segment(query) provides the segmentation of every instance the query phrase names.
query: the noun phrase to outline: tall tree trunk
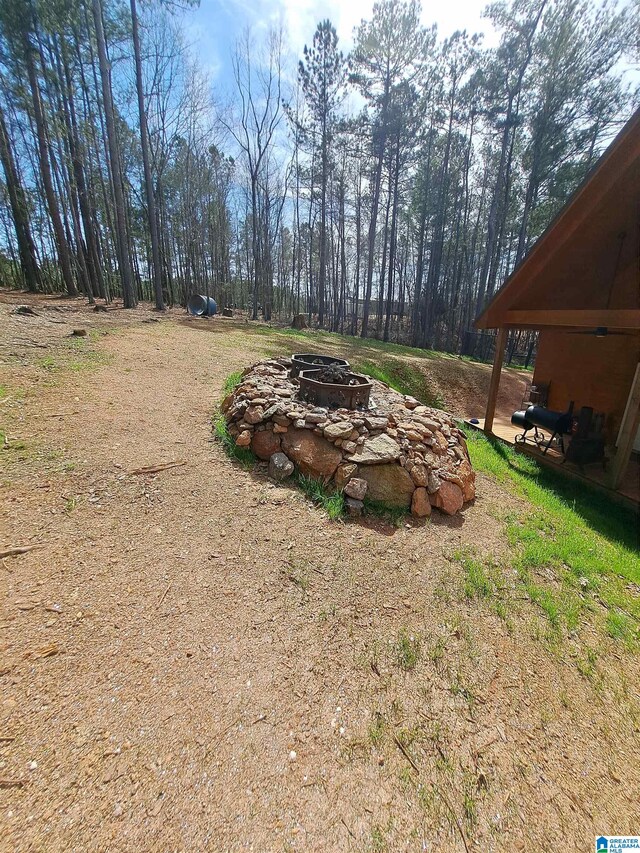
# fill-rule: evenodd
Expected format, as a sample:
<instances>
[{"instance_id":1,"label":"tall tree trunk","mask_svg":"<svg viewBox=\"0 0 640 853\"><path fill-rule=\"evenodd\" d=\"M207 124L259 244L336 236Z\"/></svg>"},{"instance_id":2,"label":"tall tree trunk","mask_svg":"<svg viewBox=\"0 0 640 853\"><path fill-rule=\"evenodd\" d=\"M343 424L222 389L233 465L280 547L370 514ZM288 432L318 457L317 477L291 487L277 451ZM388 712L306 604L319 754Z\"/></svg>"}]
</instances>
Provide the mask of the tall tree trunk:
<instances>
[{"instance_id":1,"label":"tall tree trunk","mask_svg":"<svg viewBox=\"0 0 640 853\"><path fill-rule=\"evenodd\" d=\"M77 291L71 265L71 256L54 188L50 164L45 119L35 62L36 51L25 31L23 38L24 50L35 120L38 152L38 160L48 209L54 233L55 242L63 278L69 296L77 296Z\"/></svg>"},{"instance_id":2,"label":"tall tree trunk","mask_svg":"<svg viewBox=\"0 0 640 853\"><path fill-rule=\"evenodd\" d=\"M132 23L132 33L134 49L136 86L138 103L141 147L142 153L147 210L148 225L152 250L153 280L154 284L155 306L157 310L161 311L165 310L162 283L162 269L160 255L160 245L151 170L151 158L146 111L144 101L141 54L136 0L130 0Z\"/></svg>"},{"instance_id":3,"label":"tall tree trunk","mask_svg":"<svg viewBox=\"0 0 640 853\"><path fill-rule=\"evenodd\" d=\"M358 182L356 192L356 208L355 217L356 239L356 262L354 289L354 298L351 331L352 335L357 336L358 330L358 324L360 293L361 242L362 191L361 193L362 179L362 172L360 168L358 170Z\"/></svg>"},{"instance_id":4,"label":"tall tree trunk","mask_svg":"<svg viewBox=\"0 0 640 853\"><path fill-rule=\"evenodd\" d=\"M386 343L389 339L391 314L393 313L394 277L396 259L398 204L399 197L400 165L400 139L396 141L395 164L393 175L393 194L389 256L389 262L386 313L383 339Z\"/></svg>"},{"instance_id":5,"label":"tall tree trunk","mask_svg":"<svg viewBox=\"0 0 640 853\"><path fill-rule=\"evenodd\" d=\"M125 308L134 308L137 303L134 287L129 249L123 184L121 172L112 95L109 61L107 57L106 44L103 25L101 0L92 0L92 9L97 43L100 75L108 143L109 157L111 164L112 185L114 196L116 228L116 246Z\"/></svg>"},{"instance_id":6,"label":"tall tree trunk","mask_svg":"<svg viewBox=\"0 0 640 853\"><path fill-rule=\"evenodd\" d=\"M327 264L326 251L327 240L326 235L327 180L328 176L328 156L327 145L326 114L323 118L321 148L321 198L319 248L318 300L318 324L321 329L324 324L326 289L326 268Z\"/></svg>"},{"instance_id":7,"label":"tall tree trunk","mask_svg":"<svg viewBox=\"0 0 640 853\"><path fill-rule=\"evenodd\" d=\"M17 170L15 160L1 104L0 105L0 157L3 167L17 240L21 267L25 283L30 292L36 292L41 288L41 282L40 273L36 258L35 246L31 234L28 211L25 194Z\"/></svg>"},{"instance_id":8,"label":"tall tree trunk","mask_svg":"<svg viewBox=\"0 0 640 853\"><path fill-rule=\"evenodd\" d=\"M380 147L374 170L373 181L371 214L368 232L368 252L362 327L361 332L361 338L368 338L368 327L375 258L375 247L379 204L384 156L384 141L380 140Z\"/></svg>"}]
</instances>

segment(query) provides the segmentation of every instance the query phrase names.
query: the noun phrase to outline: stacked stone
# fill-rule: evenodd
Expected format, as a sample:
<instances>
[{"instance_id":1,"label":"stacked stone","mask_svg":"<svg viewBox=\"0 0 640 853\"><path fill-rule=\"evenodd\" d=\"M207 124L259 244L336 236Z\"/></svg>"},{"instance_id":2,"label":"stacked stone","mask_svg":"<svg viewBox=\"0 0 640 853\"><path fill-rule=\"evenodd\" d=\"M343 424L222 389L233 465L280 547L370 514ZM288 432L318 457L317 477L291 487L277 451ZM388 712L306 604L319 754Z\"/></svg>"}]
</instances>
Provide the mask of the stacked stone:
<instances>
[{"instance_id":1,"label":"stacked stone","mask_svg":"<svg viewBox=\"0 0 640 853\"><path fill-rule=\"evenodd\" d=\"M440 410L422 405L414 398L403 395L372 379L371 399L376 406L367 411L323 408L298 400L298 380L289 378L289 359L269 359L246 369L239 385L222 403L222 410L237 447L250 447L257 457L269 463L270 476L281 480L297 469L303 474L330 482L345 493L347 506L352 515L361 513L365 497L396 507L407 508L415 517L427 517L434 507L451 516L475 497L475 474L471 466L464 436L450 415Z\"/></svg>"}]
</instances>

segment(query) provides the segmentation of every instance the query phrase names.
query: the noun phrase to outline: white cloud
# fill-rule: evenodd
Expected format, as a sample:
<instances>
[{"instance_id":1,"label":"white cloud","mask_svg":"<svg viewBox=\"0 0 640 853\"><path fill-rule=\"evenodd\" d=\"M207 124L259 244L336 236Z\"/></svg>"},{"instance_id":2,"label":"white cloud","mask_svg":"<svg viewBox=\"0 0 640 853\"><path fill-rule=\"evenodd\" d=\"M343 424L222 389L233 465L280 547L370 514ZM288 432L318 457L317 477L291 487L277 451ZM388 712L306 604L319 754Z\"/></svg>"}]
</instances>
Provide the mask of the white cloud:
<instances>
[{"instance_id":1,"label":"white cloud","mask_svg":"<svg viewBox=\"0 0 640 853\"><path fill-rule=\"evenodd\" d=\"M311 41L317 23L325 18L329 18L336 28L342 48L347 51L352 45L354 28L358 26L362 19L368 19L372 16L373 0L277 0L288 29L292 49L301 53L304 44ZM486 20L482 20L481 16L486 4L486 0L453 0L455 2L435 4L425 4L422 14L422 19L425 24L437 23L441 36L447 36L457 29L466 29L471 32L486 31L490 28Z\"/></svg>"},{"instance_id":2,"label":"white cloud","mask_svg":"<svg viewBox=\"0 0 640 853\"><path fill-rule=\"evenodd\" d=\"M250 26L257 34L274 25L283 24L286 29L291 50L297 56L301 54L305 43L310 45L318 22L328 17L337 29L341 48L346 52L352 47L354 29L364 19L372 17L373 0L201 0L200 7L193 13L196 20L190 26L191 31L199 35L201 55L217 46L219 52L229 51L244 28ZM490 30L488 23L480 18L487 0L454 0L448 3L426 4L421 15L425 24L437 23L441 37L449 35L456 29L466 29L471 32Z\"/></svg>"}]
</instances>

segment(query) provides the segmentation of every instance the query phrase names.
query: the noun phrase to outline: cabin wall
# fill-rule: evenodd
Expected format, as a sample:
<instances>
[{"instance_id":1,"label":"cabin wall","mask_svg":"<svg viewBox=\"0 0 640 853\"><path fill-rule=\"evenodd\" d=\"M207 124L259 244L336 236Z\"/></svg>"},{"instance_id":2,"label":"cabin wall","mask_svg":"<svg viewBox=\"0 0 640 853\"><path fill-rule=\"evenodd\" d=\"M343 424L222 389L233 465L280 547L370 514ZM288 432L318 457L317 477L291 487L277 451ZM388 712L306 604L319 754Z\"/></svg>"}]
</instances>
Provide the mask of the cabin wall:
<instances>
[{"instance_id":1,"label":"cabin wall","mask_svg":"<svg viewBox=\"0 0 640 853\"><path fill-rule=\"evenodd\" d=\"M637 365L640 358L640 338L632 335L608 335L601 339L589 334L570 333L566 331L542 330L540 334L534 374L534 383L549 383L548 408L558 411L565 411L572 399L575 403L574 410L577 415L582 406L592 406L595 412L603 412L606 416L606 444L615 443Z\"/></svg>"}]
</instances>

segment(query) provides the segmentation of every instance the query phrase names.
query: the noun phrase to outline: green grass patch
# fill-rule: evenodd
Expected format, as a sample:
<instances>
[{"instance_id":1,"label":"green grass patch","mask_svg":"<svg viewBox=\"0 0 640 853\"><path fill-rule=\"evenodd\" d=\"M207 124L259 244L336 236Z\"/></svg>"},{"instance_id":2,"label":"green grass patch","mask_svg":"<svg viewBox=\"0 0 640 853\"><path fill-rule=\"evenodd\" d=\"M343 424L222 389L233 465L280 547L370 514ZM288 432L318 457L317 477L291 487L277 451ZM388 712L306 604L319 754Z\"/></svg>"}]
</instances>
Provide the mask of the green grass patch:
<instances>
[{"instance_id":1,"label":"green grass patch","mask_svg":"<svg viewBox=\"0 0 640 853\"><path fill-rule=\"evenodd\" d=\"M327 513L332 520L342 517L345 513L345 504L343 492L332 491L320 480L302 474L297 472L294 476L298 485L305 495L316 504L322 507Z\"/></svg>"},{"instance_id":2,"label":"green grass patch","mask_svg":"<svg viewBox=\"0 0 640 853\"><path fill-rule=\"evenodd\" d=\"M238 447L233 436L229 433L227 424L223 414L220 411L213 419L214 436L221 444L226 454L232 459L238 462L247 470L252 469L256 461L256 457L251 450L245 447Z\"/></svg>"},{"instance_id":3,"label":"green grass patch","mask_svg":"<svg viewBox=\"0 0 640 853\"><path fill-rule=\"evenodd\" d=\"M352 365L356 372L364 373L384 383L400 393L413 396L425 404L442 410L445 406L444 402L430 386L426 376L422 371L409 364L393 359L382 359L374 363L370 361L357 362Z\"/></svg>"},{"instance_id":4,"label":"green grass patch","mask_svg":"<svg viewBox=\"0 0 640 853\"><path fill-rule=\"evenodd\" d=\"M225 397L231 393L241 384L242 380L242 371L236 371L227 376L223 384L223 397Z\"/></svg>"},{"instance_id":5,"label":"green grass patch","mask_svg":"<svg viewBox=\"0 0 640 853\"><path fill-rule=\"evenodd\" d=\"M314 352L333 353L349 360L353 370L367 374L404 394L411 394L427 405L444 409L444 402L432 388L424 371L418 366L402 361L401 357L414 359L431 360L449 355L392 343L387 343L371 338L363 339L320 330L299 331L287 328L279 329L267 326L257 325L247 327L247 334L269 337L268 351L272 356L305 351Z\"/></svg>"},{"instance_id":6,"label":"green grass patch","mask_svg":"<svg viewBox=\"0 0 640 853\"><path fill-rule=\"evenodd\" d=\"M419 661L421 653L421 640L417 635L409 633L407 629L402 629L399 633L394 646L394 654L397 665L405 671L410 671L416 668Z\"/></svg>"},{"instance_id":7,"label":"green grass patch","mask_svg":"<svg viewBox=\"0 0 640 853\"><path fill-rule=\"evenodd\" d=\"M37 366L51 375L67 371L78 372L93 370L110 363L112 357L108 353L95 349L90 345L96 338L80 337L66 338L59 347L36 362Z\"/></svg>"},{"instance_id":8,"label":"green grass patch","mask_svg":"<svg viewBox=\"0 0 640 853\"><path fill-rule=\"evenodd\" d=\"M272 337L280 336L293 342L287 346L293 346L291 352L302 350L295 345L295 341L304 342L311 345L306 347L306 351L315 352L323 345L347 347L355 351L374 350L390 354L428 359L440 356L434 351L412 347L390 342L385 342L372 338L363 338L321 330L297 330L290 328L277 328L266 325L252 325L245 328L243 332Z\"/></svg>"},{"instance_id":9,"label":"green grass patch","mask_svg":"<svg viewBox=\"0 0 640 853\"><path fill-rule=\"evenodd\" d=\"M378 748L381 746L385 738L387 729L387 723L383 714L378 711L374 712L372 721L369 726L368 733L369 740L372 746Z\"/></svg>"},{"instance_id":10,"label":"green grass patch","mask_svg":"<svg viewBox=\"0 0 640 853\"><path fill-rule=\"evenodd\" d=\"M465 596L470 599L477 598L487 598L495 592L495 586L488 574L485 566L481 560L468 551L459 551L454 554L454 560L460 563L465 573L464 590Z\"/></svg>"},{"instance_id":11,"label":"green grass patch","mask_svg":"<svg viewBox=\"0 0 640 853\"><path fill-rule=\"evenodd\" d=\"M475 469L492 476L528 502L528 510L506 513L506 528L513 555L512 563L528 596L546 616L554 630L577 631L582 620L591 614L610 636L634 645L640 638L640 553L637 540L638 520L633 512L614 503L610 498L583 484L579 485L510 447L475 430L468 430L466 434L472 463Z\"/></svg>"}]
</instances>

